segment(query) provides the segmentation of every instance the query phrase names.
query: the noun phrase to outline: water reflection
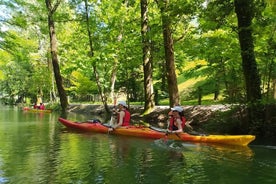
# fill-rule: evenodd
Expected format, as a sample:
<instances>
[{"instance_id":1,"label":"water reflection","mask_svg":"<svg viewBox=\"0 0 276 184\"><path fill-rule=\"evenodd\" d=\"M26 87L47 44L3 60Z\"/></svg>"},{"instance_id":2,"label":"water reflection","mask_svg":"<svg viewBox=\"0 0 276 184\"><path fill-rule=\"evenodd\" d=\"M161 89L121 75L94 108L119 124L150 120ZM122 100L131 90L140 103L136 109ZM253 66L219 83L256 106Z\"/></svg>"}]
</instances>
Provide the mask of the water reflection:
<instances>
[{"instance_id":1,"label":"water reflection","mask_svg":"<svg viewBox=\"0 0 276 184\"><path fill-rule=\"evenodd\" d=\"M173 156L171 160L179 164L179 165L175 164L171 165L173 176L169 182L175 183L179 183L179 178L182 178L181 181L194 181L191 183L232 183L236 180L237 183L239 183L245 179L249 179L243 175L251 170L254 164L253 162L254 154L251 148L247 147L233 146L227 146L221 145L185 143L173 141L165 141L161 139L155 141L155 145L165 150L170 150ZM233 176L241 175L237 178L233 177Z\"/></svg>"},{"instance_id":2,"label":"water reflection","mask_svg":"<svg viewBox=\"0 0 276 184\"><path fill-rule=\"evenodd\" d=\"M52 184L69 183L130 184L134 183L141 184L170 183L174 184L193 183L197 184L216 183L230 184L237 183L261 183L265 184L275 182L276 162L275 154L276 149L268 147L256 146L244 147L215 145L207 144L197 144L185 142L157 140L150 140L131 137L117 136L102 134L77 132L68 130L57 122L58 114L42 114L26 113L12 109L2 109L0 117L0 183L20 183L24 184L35 183ZM80 121L84 121L91 118L73 114L69 114L68 117Z\"/></svg>"}]
</instances>

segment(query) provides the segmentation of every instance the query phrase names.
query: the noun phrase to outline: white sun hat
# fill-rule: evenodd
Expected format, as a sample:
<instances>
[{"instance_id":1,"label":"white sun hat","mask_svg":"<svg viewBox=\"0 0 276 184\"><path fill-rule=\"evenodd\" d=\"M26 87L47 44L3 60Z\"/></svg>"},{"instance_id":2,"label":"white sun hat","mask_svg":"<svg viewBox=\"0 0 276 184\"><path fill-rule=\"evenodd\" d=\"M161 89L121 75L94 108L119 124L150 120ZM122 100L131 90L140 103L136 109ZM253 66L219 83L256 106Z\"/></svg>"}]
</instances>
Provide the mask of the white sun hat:
<instances>
[{"instance_id":1,"label":"white sun hat","mask_svg":"<svg viewBox=\"0 0 276 184\"><path fill-rule=\"evenodd\" d=\"M125 101L120 101L119 100L118 105L123 105L121 106L127 107L127 105Z\"/></svg>"},{"instance_id":2,"label":"white sun hat","mask_svg":"<svg viewBox=\"0 0 276 184\"><path fill-rule=\"evenodd\" d=\"M175 107L171 108L172 111L176 111L181 112L183 111L183 108L179 106L173 106Z\"/></svg>"}]
</instances>

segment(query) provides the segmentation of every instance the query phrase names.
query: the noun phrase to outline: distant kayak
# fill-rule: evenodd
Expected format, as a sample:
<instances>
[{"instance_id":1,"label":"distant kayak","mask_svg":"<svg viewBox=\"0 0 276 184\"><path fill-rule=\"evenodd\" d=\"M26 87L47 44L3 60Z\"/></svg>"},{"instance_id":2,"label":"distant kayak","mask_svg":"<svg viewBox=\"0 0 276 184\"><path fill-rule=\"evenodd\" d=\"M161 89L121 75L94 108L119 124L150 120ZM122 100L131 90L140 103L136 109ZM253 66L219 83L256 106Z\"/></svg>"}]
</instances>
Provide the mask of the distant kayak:
<instances>
[{"instance_id":1,"label":"distant kayak","mask_svg":"<svg viewBox=\"0 0 276 184\"><path fill-rule=\"evenodd\" d=\"M204 134L197 135L193 135L186 133L169 134L163 129L153 127L137 126L133 125L125 127L121 127L114 130L115 131L108 132L109 126L96 121L76 122L61 118L59 118L58 121L68 128L75 130L90 132L107 133L115 135L135 136L136 137L156 139L163 139L161 138L167 139L183 141L190 142L196 142L211 143L222 144L233 145L246 146L255 139L255 135L202 135Z\"/></svg>"},{"instance_id":2,"label":"distant kayak","mask_svg":"<svg viewBox=\"0 0 276 184\"><path fill-rule=\"evenodd\" d=\"M26 107L23 108L24 111L33 112L46 113L50 113L53 111L51 109L47 109L41 110L43 109L37 109Z\"/></svg>"}]
</instances>

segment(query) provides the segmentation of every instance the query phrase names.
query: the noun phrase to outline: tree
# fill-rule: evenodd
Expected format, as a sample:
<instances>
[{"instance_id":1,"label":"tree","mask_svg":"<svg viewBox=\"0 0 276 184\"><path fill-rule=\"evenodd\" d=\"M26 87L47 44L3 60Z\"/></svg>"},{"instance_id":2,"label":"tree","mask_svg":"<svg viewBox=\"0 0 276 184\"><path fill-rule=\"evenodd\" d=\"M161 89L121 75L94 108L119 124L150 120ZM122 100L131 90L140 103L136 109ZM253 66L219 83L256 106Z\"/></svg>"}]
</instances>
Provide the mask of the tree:
<instances>
[{"instance_id":1,"label":"tree","mask_svg":"<svg viewBox=\"0 0 276 184\"><path fill-rule=\"evenodd\" d=\"M175 71L175 66L174 53L173 42L171 26L171 22L168 9L169 4L169 0L156 0L156 4L157 3L159 8L160 8L162 22L163 36L163 40L165 52L166 68L166 73L168 85L170 106L174 105L179 104L180 100L177 82L177 79Z\"/></svg>"},{"instance_id":2,"label":"tree","mask_svg":"<svg viewBox=\"0 0 276 184\"><path fill-rule=\"evenodd\" d=\"M54 74L58 91L60 99L60 103L62 108L62 111L65 112L68 105L68 101L67 97L66 92L63 86L62 77L60 73L59 62L57 52L57 41L55 29L54 14L56 11L58 7L61 2L61 0L56 1L56 3L54 4L52 4L52 0L45 0L47 11L48 9L48 24L50 40L50 44L51 56Z\"/></svg>"},{"instance_id":3,"label":"tree","mask_svg":"<svg viewBox=\"0 0 276 184\"><path fill-rule=\"evenodd\" d=\"M255 9L260 13L256 13L256 20L254 25L255 49L255 55L257 59L258 69L259 69L262 83L262 87L263 99L267 103L272 103L276 98L276 59L275 61L276 55L276 21L275 23L276 17L276 1L272 0L267 0L266 3L262 4Z\"/></svg>"},{"instance_id":4,"label":"tree","mask_svg":"<svg viewBox=\"0 0 276 184\"><path fill-rule=\"evenodd\" d=\"M149 29L148 20L148 0L141 0L140 4L141 8L141 29L142 41L143 59L144 79L144 95L145 97L144 112L149 111L155 106L154 101L153 81L152 76L153 69L152 68L152 60L151 53L150 38L148 33Z\"/></svg>"},{"instance_id":5,"label":"tree","mask_svg":"<svg viewBox=\"0 0 276 184\"><path fill-rule=\"evenodd\" d=\"M234 0L235 11L237 15L238 25L238 33L241 52L243 73L244 73L246 89L247 101L249 104L248 110L250 127L256 129L260 132L259 127L260 129L261 124L264 120L264 114L261 102L262 95L261 94L261 83L257 68L257 65L254 52L254 46L252 32L252 20L254 17L254 0Z\"/></svg>"},{"instance_id":6,"label":"tree","mask_svg":"<svg viewBox=\"0 0 276 184\"><path fill-rule=\"evenodd\" d=\"M107 98L105 94L104 94L100 83L99 74L97 68L96 62L92 62L92 66L95 79L96 79L96 85L97 83L99 93L104 106L107 112L109 112L109 109L107 103ZM87 31L89 42L90 53L89 56L91 59L94 56L92 36L91 33L89 19L88 4L87 0L85 0L85 18L87 27Z\"/></svg>"},{"instance_id":7,"label":"tree","mask_svg":"<svg viewBox=\"0 0 276 184\"><path fill-rule=\"evenodd\" d=\"M254 17L254 4L253 0L235 0L235 10L237 15L238 23L238 32L241 52L242 60L242 64L246 85L247 102L252 103L261 100L261 87L260 89L261 84L260 79L257 68L257 65L254 52L254 46L252 32L252 20Z\"/></svg>"}]
</instances>

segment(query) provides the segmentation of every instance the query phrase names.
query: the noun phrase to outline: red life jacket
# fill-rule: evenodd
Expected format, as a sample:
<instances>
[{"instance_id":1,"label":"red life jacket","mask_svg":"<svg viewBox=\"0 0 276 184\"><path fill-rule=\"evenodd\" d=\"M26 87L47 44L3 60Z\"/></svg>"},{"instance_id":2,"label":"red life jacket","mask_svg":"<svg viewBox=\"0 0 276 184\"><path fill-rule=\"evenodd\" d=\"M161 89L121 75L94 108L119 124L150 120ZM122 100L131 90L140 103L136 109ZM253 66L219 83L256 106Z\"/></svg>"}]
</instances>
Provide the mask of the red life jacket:
<instances>
[{"instance_id":1,"label":"red life jacket","mask_svg":"<svg viewBox=\"0 0 276 184\"><path fill-rule=\"evenodd\" d=\"M129 112L130 111L124 110L125 114L125 117L124 115L122 126L129 126L130 124L130 120L131 116ZM120 114L119 112L117 119L118 123L117 121L118 124L120 119Z\"/></svg>"},{"instance_id":2,"label":"red life jacket","mask_svg":"<svg viewBox=\"0 0 276 184\"><path fill-rule=\"evenodd\" d=\"M39 106L40 110L45 110L45 106L42 104L41 106L40 104L40 108Z\"/></svg>"},{"instance_id":3,"label":"red life jacket","mask_svg":"<svg viewBox=\"0 0 276 184\"><path fill-rule=\"evenodd\" d=\"M169 130L173 130L171 131L176 130L178 130L178 127L174 125L176 124L174 124L175 118L171 117L170 119ZM183 131L185 126L186 120L186 119L183 115L181 118L182 122L181 124Z\"/></svg>"}]
</instances>

